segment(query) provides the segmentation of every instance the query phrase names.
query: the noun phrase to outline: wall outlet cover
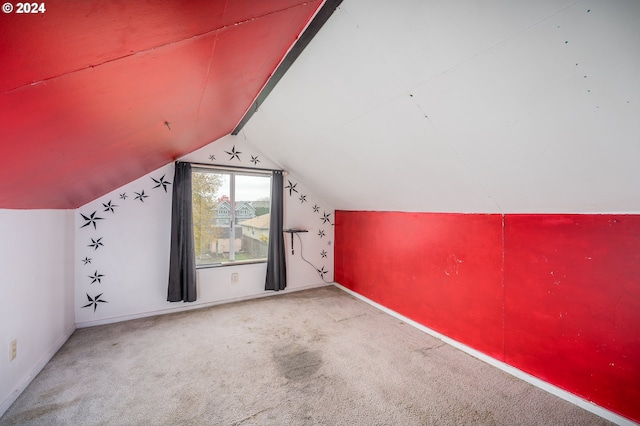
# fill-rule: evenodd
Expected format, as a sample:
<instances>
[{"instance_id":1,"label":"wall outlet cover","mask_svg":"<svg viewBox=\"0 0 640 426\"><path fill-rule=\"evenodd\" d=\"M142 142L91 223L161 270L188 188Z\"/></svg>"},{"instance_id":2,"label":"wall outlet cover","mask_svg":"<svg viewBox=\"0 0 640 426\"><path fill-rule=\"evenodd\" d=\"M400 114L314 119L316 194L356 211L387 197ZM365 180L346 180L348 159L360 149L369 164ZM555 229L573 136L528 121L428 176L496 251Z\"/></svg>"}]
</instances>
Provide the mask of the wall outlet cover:
<instances>
[{"instance_id":1,"label":"wall outlet cover","mask_svg":"<svg viewBox=\"0 0 640 426\"><path fill-rule=\"evenodd\" d=\"M17 354L17 341L15 338L14 340L10 342L9 349L9 361L13 361L16 358Z\"/></svg>"}]
</instances>

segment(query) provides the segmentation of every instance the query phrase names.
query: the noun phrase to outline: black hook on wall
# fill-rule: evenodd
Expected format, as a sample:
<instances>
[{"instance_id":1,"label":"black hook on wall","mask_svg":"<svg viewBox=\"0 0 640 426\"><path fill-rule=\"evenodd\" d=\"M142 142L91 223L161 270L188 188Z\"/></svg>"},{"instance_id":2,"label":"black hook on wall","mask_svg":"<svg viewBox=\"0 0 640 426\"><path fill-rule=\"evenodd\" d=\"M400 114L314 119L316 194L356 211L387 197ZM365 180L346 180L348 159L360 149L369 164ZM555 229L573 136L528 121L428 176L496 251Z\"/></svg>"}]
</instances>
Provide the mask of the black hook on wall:
<instances>
[{"instance_id":1,"label":"black hook on wall","mask_svg":"<svg viewBox=\"0 0 640 426\"><path fill-rule=\"evenodd\" d=\"M291 235L291 243L292 255L294 255L294 248L293 246L294 238L293 238L295 233L301 233L308 232L308 230L304 229L284 229L283 232L292 234Z\"/></svg>"}]
</instances>

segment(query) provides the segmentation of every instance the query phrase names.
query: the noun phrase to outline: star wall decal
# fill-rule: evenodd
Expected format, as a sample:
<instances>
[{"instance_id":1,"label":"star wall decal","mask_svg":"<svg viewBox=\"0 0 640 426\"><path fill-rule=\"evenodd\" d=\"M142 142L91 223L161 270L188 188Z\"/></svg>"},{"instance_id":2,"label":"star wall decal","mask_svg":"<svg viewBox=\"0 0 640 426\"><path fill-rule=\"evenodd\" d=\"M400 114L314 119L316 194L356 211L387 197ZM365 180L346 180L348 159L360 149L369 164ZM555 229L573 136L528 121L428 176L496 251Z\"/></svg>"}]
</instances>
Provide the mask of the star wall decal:
<instances>
[{"instance_id":1,"label":"star wall decal","mask_svg":"<svg viewBox=\"0 0 640 426\"><path fill-rule=\"evenodd\" d=\"M102 237L95 239L91 238L91 244L88 245L88 247L93 247L94 249L94 251L98 249L99 246L104 246L102 242L101 243Z\"/></svg>"},{"instance_id":2,"label":"star wall decal","mask_svg":"<svg viewBox=\"0 0 640 426\"><path fill-rule=\"evenodd\" d=\"M120 199L126 200L127 196L128 197L126 193L127 192L123 193L122 193L119 195Z\"/></svg>"},{"instance_id":3,"label":"star wall decal","mask_svg":"<svg viewBox=\"0 0 640 426\"><path fill-rule=\"evenodd\" d=\"M210 161L214 161L216 160L215 155L211 154L210 156L209 154L209 159Z\"/></svg>"},{"instance_id":4,"label":"star wall decal","mask_svg":"<svg viewBox=\"0 0 640 426\"><path fill-rule=\"evenodd\" d=\"M95 313L98 303L109 303L106 301L101 299L101 297L103 293L101 293L92 298L87 294L87 296L89 303L81 307L84 308L93 306L94 308Z\"/></svg>"},{"instance_id":5,"label":"star wall decal","mask_svg":"<svg viewBox=\"0 0 640 426\"><path fill-rule=\"evenodd\" d=\"M243 152L237 151L236 152L235 146L234 144L231 151L224 151L229 155L230 155L229 161L231 161L235 158L239 159L237 160L240 161L241 161L239 155Z\"/></svg>"},{"instance_id":6,"label":"star wall decal","mask_svg":"<svg viewBox=\"0 0 640 426\"><path fill-rule=\"evenodd\" d=\"M166 193L167 191L167 186L172 183L170 182L165 180L165 175L161 175L163 176L161 177L157 180L154 178L151 179L157 184L151 189L162 187Z\"/></svg>"},{"instance_id":7,"label":"star wall decal","mask_svg":"<svg viewBox=\"0 0 640 426\"><path fill-rule=\"evenodd\" d=\"M92 260L91 258L85 257L85 258L81 260L84 262L84 265L90 264Z\"/></svg>"},{"instance_id":8,"label":"star wall decal","mask_svg":"<svg viewBox=\"0 0 640 426\"><path fill-rule=\"evenodd\" d=\"M144 198L148 198L150 196L146 195L145 194L143 189L140 193L136 192L133 193L136 194L135 200L139 200L142 202L144 202Z\"/></svg>"},{"instance_id":9,"label":"star wall decal","mask_svg":"<svg viewBox=\"0 0 640 426\"><path fill-rule=\"evenodd\" d=\"M324 275L328 273L330 271L325 270L325 268L323 265L321 269L317 269L317 271L322 279L324 280Z\"/></svg>"},{"instance_id":10,"label":"star wall decal","mask_svg":"<svg viewBox=\"0 0 640 426\"><path fill-rule=\"evenodd\" d=\"M306 202L307 200L307 196L305 195L300 195L299 199L301 202L302 203Z\"/></svg>"},{"instance_id":11,"label":"star wall decal","mask_svg":"<svg viewBox=\"0 0 640 426\"><path fill-rule=\"evenodd\" d=\"M105 209L104 208L104 212L111 211L113 214L115 208L119 206L114 204L113 204L111 200L110 200L106 203L102 203Z\"/></svg>"},{"instance_id":12,"label":"star wall decal","mask_svg":"<svg viewBox=\"0 0 640 426\"><path fill-rule=\"evenodd\" d=\"M324 250L322 250L321 253L320 252L322 258L326 258L328 253Z\"/></svg>"},{"instance_id":13,"label":"star wall decal","mask_svg":"<svg viewBox=\"0 0 640 426\"><path fill-rule=\"evenodd\" d=\"M82 226L79 228L83 228L87 226L92 225L94 226L94 229L98 229L96 227L96 221L104 219L105 218L97 217L96 215L97 211L92 212L88 217L81 213L82 218L87 222Z\"/></svg>"},{"instance_id":14,"label":"star wall decal","mask_svg":"<svg viewBox=\"0 0 640 426\"><path fill-rule=\"evenodd\" d=\"M323 238L325 235L325 231L323 230L319 230L318 234L320 238Z\"/></svg>"},{"instance_id":15,"label":"star wall decal","mask_svg":"<svg viewBox=\"0 0 640 426\"><path fill-rule=\"evenodd\" d=\"M328 222L330 223L330 217L331 213L328 213L324 212L324 214L322 218L320 219L323 221L323 225L324 224Z\"/></svg>"},{"instance_id":16,"label":"star wall decal","mask_svg":"<svg viewBox=\"0 0 640 426\"><path fill-rule=\"evenodd\" d=\"M314 213L318 213L320 209L320 208L316 203L313 207L313 211Z\"/></svg>"},{"instance_id":17,"label":"star wall decal","mask_svg":"<svg viewBox=\"0 0 640 426\"><path fill-rule=\"evenodd\" d=\"M252 154L250 162L251 161L254 165L257 165L260 161L260 159L259 161L258 156L253 156Z\"/></svg>"},{"instance_id":18,"label":"star wall decal","mask_svg":"<svg viewBox=\"0 0 640 426\"><path fill-rule=\"evenodd\" d=\"M90 284L99 283L101 283L101 279L105 276L103 274L99 274L96 269L95 274L88 277L92 279L92 280Z\"/></svg>"},{"instance_id":19,"label":"star wall decal","mask_svg":"<svg viewBox=\"0 0 640 426\"><path fill-rule=\"evenodd\" d=\"M297 189L294 188L298 185L296 184L298 183L292 184L290 180L288 180L288 186L285 187L285 189L288 189L290 194L290 196L292 196L292 192L294 192L298 193Z\"/></svg>"}]
</instances>

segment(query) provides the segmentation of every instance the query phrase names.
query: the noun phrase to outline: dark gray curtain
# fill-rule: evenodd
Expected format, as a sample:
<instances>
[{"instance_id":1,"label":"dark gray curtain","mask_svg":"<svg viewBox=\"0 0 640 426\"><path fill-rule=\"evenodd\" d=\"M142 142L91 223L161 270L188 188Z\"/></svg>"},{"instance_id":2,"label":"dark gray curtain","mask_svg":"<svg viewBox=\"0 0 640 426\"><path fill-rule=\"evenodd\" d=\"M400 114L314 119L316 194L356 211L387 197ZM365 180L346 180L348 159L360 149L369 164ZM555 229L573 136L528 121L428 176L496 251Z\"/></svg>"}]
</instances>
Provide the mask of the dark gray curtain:
<instances>
[{"instance_id":1,"label":"dark gray curtain","mask_svg":"<svg viewBox=\"0 0 640 426\"><path fill-rule=\"evenodd\" d=\"M286 274L285 251L283 228L283 175L282 171L274 171L272 175L271 201L270 216L269 242L268 251L267 272L265 286L265 290L271 290L278 291L286 288Z\"/></svg>"},{"instance_id":2,"label":"dark gray curtain","mask_svg":"<svg viewBox=\"0 0 640 426\"><path fill-rule=\"evenodd\" d=\"M192 186L191 163L175 162L175 174L173 184L173 194L171 241L168 292L168 301L173 302L181 301L192 302L196 300L196 276L192 208Z\"/></svg>"}]
</instances>

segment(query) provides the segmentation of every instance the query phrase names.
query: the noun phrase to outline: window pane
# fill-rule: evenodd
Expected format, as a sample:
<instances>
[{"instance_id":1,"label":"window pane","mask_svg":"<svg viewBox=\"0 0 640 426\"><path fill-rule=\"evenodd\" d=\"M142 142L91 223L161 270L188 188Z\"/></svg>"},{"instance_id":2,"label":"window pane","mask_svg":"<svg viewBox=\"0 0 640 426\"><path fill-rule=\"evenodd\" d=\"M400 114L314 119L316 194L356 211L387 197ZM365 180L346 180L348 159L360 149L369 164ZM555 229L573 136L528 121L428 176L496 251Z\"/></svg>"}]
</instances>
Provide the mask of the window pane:
<instances>
[{"instance_id":1,"label":"window pane","mask_svg":"<svg viewBox=\"0 0 640 426\"><path fill-rule=\"evenodd\" d=\"M236 221L238 225L236 229L236 238L240 238L241 244L235 247L235 260L246 260L267 259L269 228L270 190L271 176L261 176L236 174L235 179Z\"/></svg>"},{"instance_id":2,"label":"window pane","mask_svg":"<svg viewBox=\"0 0 640 426\"><path fill-rule=\"evenodd\" d=\"M230 178L229 173L220 173L193 171L192 176L193 210L194 234L196 266L223 262L229 259L230 244L229 238L231 219Z\"/></svg>"},{"instance_id":3,"label":"window pane","mask_svg":"<svg viewBox=\"0 0 640 426\"><path fill-rule=\"evenodd\" d=\"M238 261L267 259L270 198L270 185L271 179L269 175L242 174L243 173L200 169L193 170L192 179L194 231L196 266L200 266Z\"/></svg>"}]
</instances>

